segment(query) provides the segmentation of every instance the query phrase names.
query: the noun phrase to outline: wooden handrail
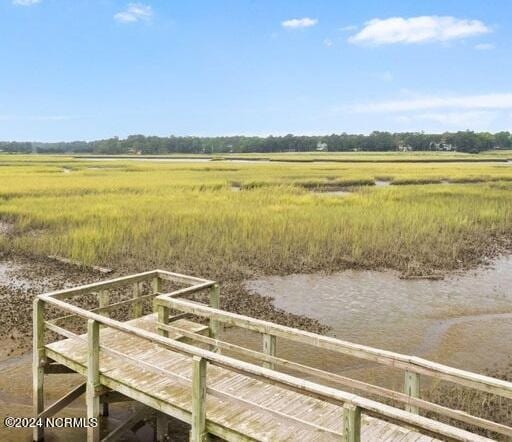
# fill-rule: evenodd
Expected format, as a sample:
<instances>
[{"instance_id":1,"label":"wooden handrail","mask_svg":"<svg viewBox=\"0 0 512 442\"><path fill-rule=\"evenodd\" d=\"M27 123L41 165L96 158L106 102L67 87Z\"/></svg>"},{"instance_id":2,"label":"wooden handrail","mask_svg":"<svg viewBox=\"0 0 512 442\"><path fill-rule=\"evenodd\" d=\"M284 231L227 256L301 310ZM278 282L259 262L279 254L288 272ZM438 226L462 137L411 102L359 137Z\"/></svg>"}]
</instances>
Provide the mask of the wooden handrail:
<instances>
[{"instance_id":1,"label":"wooden handrail","mask_svg":"<svg viewBox=\"0 0 512 442\"><path fill-rule=\"evenodd\" d=\"M365 412L372 414L437 435L462 441L491 441L489 439L443 423L410 413L406 411L349 393L269 369L252 364L164 337L116 320L77 307L49 295L39 295L38 299L67 311L78 314L84 318L110 327L125 333L130 334L192 357L196 356L204 359L215 365L249 376L261 379L267 382L283 386L320 399L340 405L349 404L359 408Z\"/></svg>"},{"instance_id":2,"label":"wooden handrail","mask_svg":"<svg viewBox=\"0 0 512 442\"><path fill-rule=\"evenodd\" d=\"M67 299L77 295L88 294L99 290L118 287L130 283L149 280L158 275L158 270L153 270L133 275L125 276L117 278L84 285L68 289L65 289L47 293L44 296L52 297L56 299Z\"/></svg>"},{"instance_id":3,"label":"wooden handrail","mask_svg":"<svg viewBox=\"0 0 512 442\"><path fill-rule=\"evenodd\" d=\"M345 341L300 330L258 319L248 317L234 313L224 311L186 300L172 298L167 295L156 296L154 303L195 315L214 319L227 324L245 328L262 333L279 337L360 358L373 361L387 366L430 376L439 379L448 381L489 393L512 399L512 383L440 364L418 357L405 355Z\"/></svg>"},{"instance_id":4,"label":"wooden handrail","mask_svg":"<svg viewBox=\"0 0 512 442\"><path fill-rule=\"evenodd\" d=\"M77 287L46 293L45 296L49 296L58 299L64 299L83 294L87 294L104 289L108 289L117 287L132 283L143 281L148 281L154 277L158 277L162 279L175 282L195 285L208 283L212 285L216 282L204 279L161 270L153 270L132 275L120 277L104 281L84 285Z\"/></svg>"},{"instance_id":5,"label":"wooden handrail","mask_svg":"<svg viewBox=\"0 0 512 442\"><path fill-rule=\"evenodd\" d=\"M307 366L288 360L246 348L241 346L205 336L169 324L157 324L158 328L173 332L192 340L218 348L235 352L244 356L272 365L280 366L301 373L318 378L370 394L376 395L408 405L416 407L487 430L512 437L512 428L492 421L471 415L461 410L453 409L382 387L315 368Z\"/></svg>"}]
</instances>

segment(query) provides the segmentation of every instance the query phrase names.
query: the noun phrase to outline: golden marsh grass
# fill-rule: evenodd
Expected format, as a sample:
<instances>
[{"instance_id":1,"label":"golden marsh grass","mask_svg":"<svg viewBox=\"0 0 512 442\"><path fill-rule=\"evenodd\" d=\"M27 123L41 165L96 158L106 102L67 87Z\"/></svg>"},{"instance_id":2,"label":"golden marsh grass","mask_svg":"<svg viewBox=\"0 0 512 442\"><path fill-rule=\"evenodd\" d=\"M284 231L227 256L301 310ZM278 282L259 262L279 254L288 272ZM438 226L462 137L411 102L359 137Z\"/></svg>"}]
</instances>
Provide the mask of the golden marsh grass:
<instances>
[{"instance_id":1,"label":"golden marsh grass","mask_svg":"<svg viewBox=\"0 0 512 442\"><path fill-rule=\"evenodd\" d=\"M391 268L419 274L451 269L476 263L482 257L492 253L496 244L509 238L512 231L512 166L499 163L237 163L233 162L179 163L120 161L88 161L64 157L0 156L0 219L15 223L15 235L0 237L1 248L32 254L65 256L85 263L117 267L144 268L162 266L195 274L245 276L254 272L281 273L352 267ZM382 188L362 185L381 179L388 180L395 184L442 182L465 182L470 184L393 185ZM355 191L347 196L313 194L310 190L348 187ZM233 186L241 187L242 191L234 192Z\"/></svg>"}]
</instances>

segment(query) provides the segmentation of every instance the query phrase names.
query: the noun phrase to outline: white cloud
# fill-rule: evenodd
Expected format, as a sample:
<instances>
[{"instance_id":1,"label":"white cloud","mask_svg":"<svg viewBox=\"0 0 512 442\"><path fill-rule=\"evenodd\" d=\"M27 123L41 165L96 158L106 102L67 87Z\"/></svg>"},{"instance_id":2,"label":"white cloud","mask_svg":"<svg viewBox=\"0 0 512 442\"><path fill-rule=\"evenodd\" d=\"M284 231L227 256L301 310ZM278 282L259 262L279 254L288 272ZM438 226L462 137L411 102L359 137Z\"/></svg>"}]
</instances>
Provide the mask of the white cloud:
<instances>
[{"instance_id":1,"label":"white cloud","mask_svg":"<svg viewBox=\"0 0 512 442\"><path fill-rule=\"evenodd\" d=\"M126 9L115 14L114 17L115 20L122 23L128 23L137 22L143 20L148 21L153 15L153 11L151 6L140 3L129 3Z\"/></svg>"},{"instance_id":2,"label":"white cloud","mask_svg":"<svg viewBox=\"0 0 512 442\"><path fill-rule=\"evenodd\" d=\"M297 19L292 19L286 20L281 23L282 27L286 28L287 29L292 29L305 28L314 26L318 24L318 20L307 17L303 17L305 18Z\"/></svg>"},{"instance_id":3,"label":"white cloud","mask_svg":"<svg viewBox=\"0 0 512 442\"><path fill-rule=\"evenodd\" d=\"M323 42L324 46L329 47L331 47L333 45L333 41L331 39L327 38L325 38Z\"/></svg>"},{"instance_id":4,"label":"white cloud","mask_svg":"<svg viewBox=\"0 0 512 442\"><path fill-rule=\"evenodd\" d=\"M447 108L464 109L512 109L512 93L494 93L490 94L459 96L431 96L413 97L408 99L385 101L365 103L352 106L350 110L354 112L393 112L416 111Z\"/></svg>"},{"instance_id":5,"label":"white cloud","mask_svg":"<svg viewBox=\"0 0 512 442\"><path fill-rule=\"evenodd\" d=\"M481 43L474 46L475 49L484 51L489 50L491 50L495 48L495 45L490 43Z\"/></svg>"},{"instance_id":6,"label":"white cloud","mask_svg":"<svg viewBox=\"0 0 512 442\"><path fill-rule=\"evenodd\" d=\"M35 4L40 3L41 0L12 0L12 4L19 6L30 6Z\"/></svg>"},{"instance_id":7,"label":"white cloud","mask_svg":"<svg viewBox=\"0 0 512 442\"><path fill-rule=\"evenodd\" d=\"M460 19L449 16L420 16L411 18L395 17L384 19L377 18L366 22L362 30L348 39L349 43L358 44L376 45L393 44L408 44L430 42L441 42L489 33L491 29L479 20L474 20Z\"/></svg>"}]
</instances>

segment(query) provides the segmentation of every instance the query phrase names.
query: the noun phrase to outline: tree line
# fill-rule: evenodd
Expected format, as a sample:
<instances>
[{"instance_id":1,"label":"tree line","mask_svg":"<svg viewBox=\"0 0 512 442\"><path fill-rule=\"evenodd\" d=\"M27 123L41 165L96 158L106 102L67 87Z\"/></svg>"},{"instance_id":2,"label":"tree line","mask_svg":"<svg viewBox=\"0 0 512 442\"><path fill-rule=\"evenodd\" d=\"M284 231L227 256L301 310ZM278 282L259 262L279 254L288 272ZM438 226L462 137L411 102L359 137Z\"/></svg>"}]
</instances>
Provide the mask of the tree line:
<instances>
[{"instance_id":1,"label":"tree line","mask_svg":"<svg viewBox=\"0 0 512 442\"><path fill-rule=\"evenodd\" d=\"M318 150L326 150L335 152L362 151L378 152L403 150L408 151L451 150L474 153L492 149L512 149L512 136L510 132L504 131L496 133L463 131L440 134L428 134L420 132L395 133L376 131L368 135L343 133L323 136L298 136L294 135L261 137L253 136L200 137L186 136L174 136L164 137L137 135L132 135L123 140L117 137L99 140L48 143L36 142L0 142L0 151L16 153L82 153L105 154L165 154L174 153L197 154L232 153L242 153L307 152Z\"/></svg>"}]
</instances>

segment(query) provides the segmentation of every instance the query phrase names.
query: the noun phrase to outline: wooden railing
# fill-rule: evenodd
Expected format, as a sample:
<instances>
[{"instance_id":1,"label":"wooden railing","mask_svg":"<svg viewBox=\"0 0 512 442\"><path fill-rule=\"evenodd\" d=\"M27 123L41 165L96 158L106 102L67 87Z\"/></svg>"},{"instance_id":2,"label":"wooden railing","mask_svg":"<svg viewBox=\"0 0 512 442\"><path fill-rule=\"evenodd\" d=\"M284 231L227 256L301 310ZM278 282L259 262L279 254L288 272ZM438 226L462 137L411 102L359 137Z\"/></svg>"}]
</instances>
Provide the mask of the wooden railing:
<instances>
[{"instance_id":1,"label":"wooden railing","mask_svg":"<svg viewBox=\"0 0 512 442\"><path fill-rule=\"evenodd\" d=\"M406 411L417 414L422 410L462 422L476 427L507 436L512 438L512 427L471 415L461 410L449 408L420 398L420 376L428 376L434 379L446 381L468 388L510 399L512 399L512 383L502 380L451 367L414 356L410 356L352 343L333 338L312 333L212 308L198 303L176 298L174 293L156 296L154 303L157 307L171 309L207 318L212 322L239 327L260 333L262 337L262 351L259 352L220 340L194 334L162 322L158 324L160 330L177 332L193 341L210 344L211 348L225 349L261 362L264 367L290 369L296 372L341 385L365 393L402 403ZM403 393L294 362L287 359L276 357L276 341L278 337L319 348L337 352L346 355L371 361L390 368L403 370L404 374L404 382Z\"/></svg>"},{"instance_id":2,"label":"wooden railing","mask_svg":"<svg viewBox=\"0 0 512 442\"><path fill-rule=\"evenodd\" d=\"M191 383L192 395L191 440L200 442L209 431L222 437L222 431L206 417L205 398L207 394L227 395L206 385L206 366L210 364L336 404L344 408L343 439L354 441L359 439L361 414L367 414L443 438L464 441L470 440L483 441L488 439L450 425L418 415L418 409L423 409L507 436L512 436L512 428L420 399L418 377L426 375L506 397L512 397L512 383L451 368L425 360L363 346L219 310L219 285L212 281L158 270L38 296L34 303L34 407L38 416L48 411L43 404L42 376L47 365L44 340L45 328L68 338L87 339L88 344L87 383L87 417L99 417L100 384L103 378L99 361L100 351L110 354L167 376L177 375L99 344L99 325L149 341L168 349L191 357L193 368ZM388 366L406 371L406 393L400 393L276 357L276 338L284 338L376 362ZM106 316L112 309L128 304L139 306L142 299L152 298L158 314L158 333L153 333ZM223 323L263 333L262 353L220 340ZM67 313L67 317L77 316L88 321L87 337L79 336L57 325L55 321L44 321L44 305L50 305ZM377 395L403 403L405 410L278 371L279 366L358 390L368 394ZM172 325L175 319L185 315L195 315L208 319L210 335L206 337ZM105 291L130 284L134 284L133 298L109 305ZM67 300L77 295L94 295L103 300L98 308L91 311L70 304ZM160 294L161 284L165 280L190 284L190 287L165 294ZM178 298L205 291L209 294L209 306ZM222 350L232 351L261 361L262 366L221 354ZM206 349L167 337L172 330L191 341L209 345ZM151 282L152 293L141 298L139 283ZM88 428L88 440L99 441L98 429ZM42 438L42 429L34 429L34 440ZM132 307L132 314L141 314L141 309ZM171 317L171 309L182 313ZM294 419L284 414L280 418ZM255 407L262 407L255 403L249 403ZM52 405L53 412L59 408Z\"/></svg>"}]
</instances>

